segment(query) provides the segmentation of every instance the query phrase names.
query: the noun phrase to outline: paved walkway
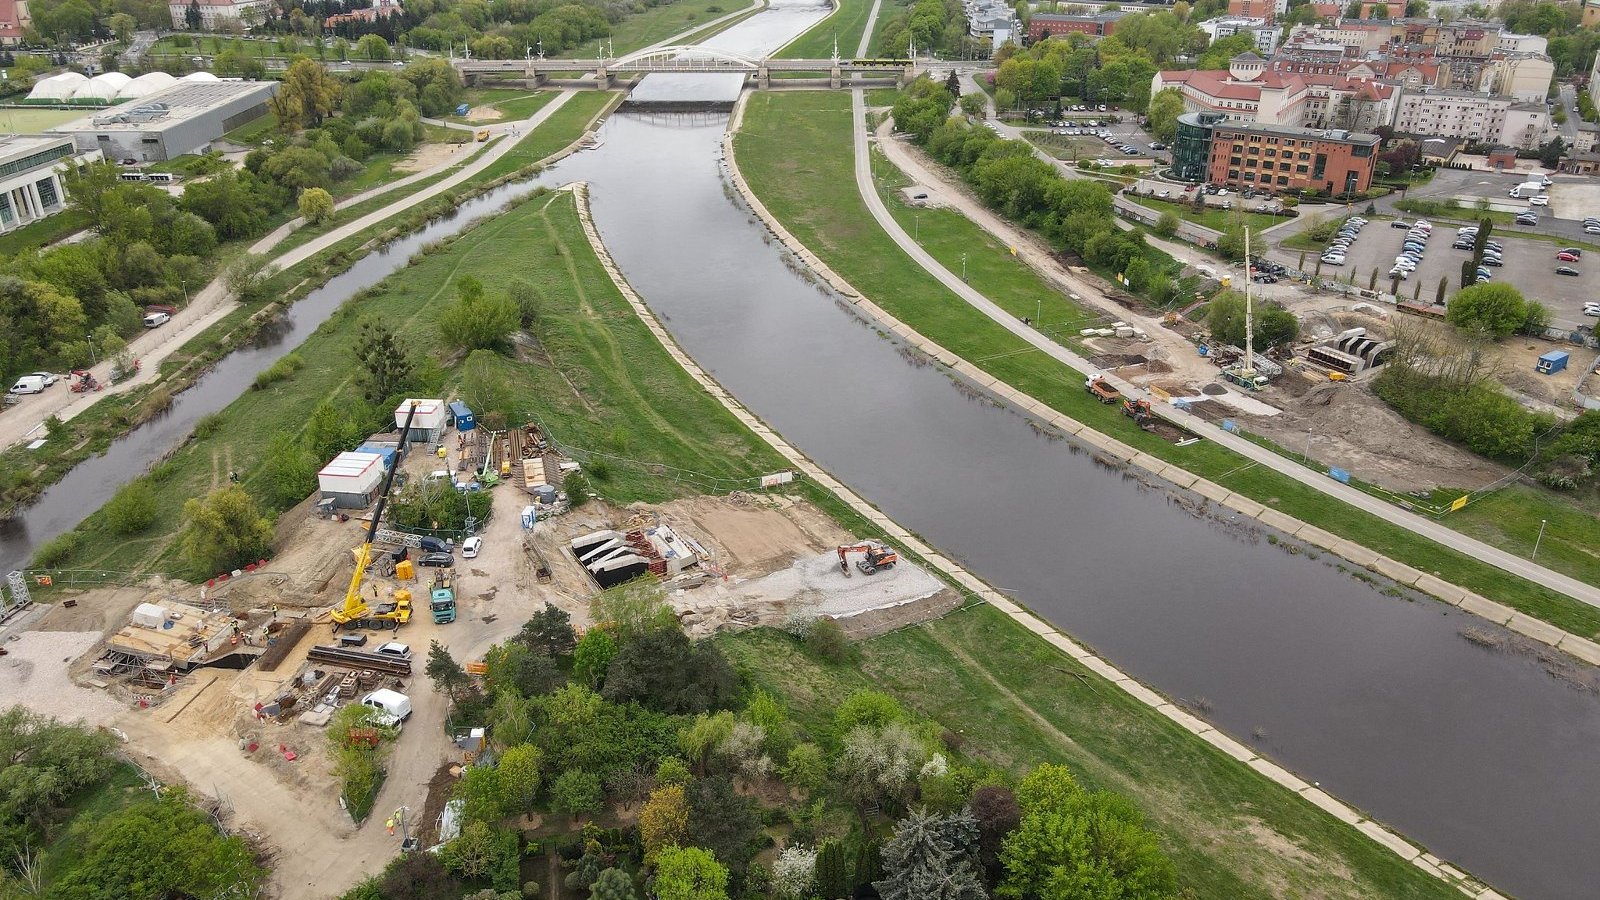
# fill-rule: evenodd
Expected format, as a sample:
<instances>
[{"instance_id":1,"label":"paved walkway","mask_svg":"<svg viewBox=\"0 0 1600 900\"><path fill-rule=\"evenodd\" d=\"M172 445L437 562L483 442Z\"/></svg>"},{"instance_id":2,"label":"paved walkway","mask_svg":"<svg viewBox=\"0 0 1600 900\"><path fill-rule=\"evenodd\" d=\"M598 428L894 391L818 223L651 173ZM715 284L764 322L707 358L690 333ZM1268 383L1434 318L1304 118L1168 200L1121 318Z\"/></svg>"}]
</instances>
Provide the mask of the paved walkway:
<instances>
[{"instance_id":1,"label":"paved walkway","mask_svg":"<svg viewBox=\"0 0 1600 900\"><path fill-rule=\"evenodd\" d=\"M141 361L141 371L134 378L109 386L111 365L107 360L91 368L98 380L109 385L102 393L71 394L63 382L39 395L27 397L16 407L0 415L0 451L27 440L45 436L44 421L53 414L66 422L88 409L100 398L155 381L159 373L160 363L236 308L220 275L194 295L189 303L166 326L142 333L129 342L128 353ZM438 195L475 176L516 146L518 142L503 136L475 159L439 182L314 239L267 262L285 270L371 226L393 218L409 208ZM571 98L571 92L563 92L525 121L494 126L507 136L514 125L523 134L538 126ZM265 253L294 231L285 225L252 247L251 253ZM449 159L446 165L427 170L402 181L431 177L460 163ZM403 182L394 182L384 190L393 190ZM364 196L383 192L375 190Z\"/></svg>"},{"instance_id":2,"label":"paved walkway","mask_svg":"<svg viewBox=\"0 0 1600 900\"><path fill-rule=\"evenodd\" d=\"M1454 531L1433 520L1405 511L1263 448L1198 417L1178 409L1151 395L1150 400L1161 416L1258 464L1290 477L1329 496L1469 556L1593 606L1600 607L1600 589ZM862 90L852 90L852 108L856 179L859 192L877 222L909 256L957 295L1009 331L1060 362L1085 375L1099 371L1093 364L1012 316L934 259L895 222L873 186ZM1136 396L1148 395L1147 391L1112 377L1119 388Z\"/></svg>"}]
</instances>

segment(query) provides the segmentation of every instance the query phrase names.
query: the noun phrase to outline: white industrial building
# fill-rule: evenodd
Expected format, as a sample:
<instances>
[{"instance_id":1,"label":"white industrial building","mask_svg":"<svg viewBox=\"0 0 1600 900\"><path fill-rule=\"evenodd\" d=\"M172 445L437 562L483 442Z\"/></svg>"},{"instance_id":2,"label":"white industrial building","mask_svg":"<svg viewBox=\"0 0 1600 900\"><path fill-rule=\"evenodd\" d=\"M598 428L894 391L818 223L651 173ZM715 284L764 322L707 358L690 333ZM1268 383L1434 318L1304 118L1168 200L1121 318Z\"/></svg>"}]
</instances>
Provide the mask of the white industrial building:
<instances>
[{"instance_id":1,"label":"white industrial building","mask_svg":"<svg viewBox=\"0 0 1600 900\"><path fill-rule=\"evenodd\" d=\"M84 162L97 161L101 156L95 152L80 154L69 136L0 136L0 232L7 232L64 210L67 198L60 176L69 168Z\"/></svg>"},{"instance_id":2,"label":"white industrial building","mask_svg":"<svg viewBox=\"0 0 1600 900\"><path fill-rule=\"evenodd\" d=\"M71 135L80 151L100 150L107 159L156 162L199 151L216 138L265 114L277 87L277 82L226 81L187 78L115 107L49 129L52 134ZM159 79L145 82L139 89L160 85ZM141 79L131 81L123 88L130 88Z\"/></svg>"},{"instance_id":3,"label":"white industrial building","mask_svg":"<svg viewBox=\"0 0 1600 900\"><path fill-rule=\"evenodd\" d=\"M417 403L417 410L407 439L412 442L434 443L440 440L447 426L448 412L445 402L440 399L415 399L407 398L395 408L394 417L396 429L404 427L412 403Z\"/></svg>"},{"instance_id":4,"label":"white industrial building","mask_svg":"<svg viewBox=\"0 0 1600 900\"><path fill-rule=\"evenodd\" d=\"M383 457L379 454L347 451L339 454L318 472L320 500L341 508L364 509L376 499L386 473Z\"/></svg>"}]
</instances>

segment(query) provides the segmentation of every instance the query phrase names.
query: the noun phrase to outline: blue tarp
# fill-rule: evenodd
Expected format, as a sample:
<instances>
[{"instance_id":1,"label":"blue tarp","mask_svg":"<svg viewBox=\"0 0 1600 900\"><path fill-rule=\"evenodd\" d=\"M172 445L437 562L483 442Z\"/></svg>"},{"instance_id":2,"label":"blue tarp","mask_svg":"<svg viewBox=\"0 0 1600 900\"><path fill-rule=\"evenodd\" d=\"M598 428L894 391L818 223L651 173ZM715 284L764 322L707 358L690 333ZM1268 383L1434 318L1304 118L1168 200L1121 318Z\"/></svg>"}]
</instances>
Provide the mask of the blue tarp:
<instances>
[{"instance_id":1,"label":"blue tarp","mask_svg":"<svg viewBox=\"0 0 1600 900\"><path fill-rule=\"evenodd\" d=\"M378 446L364 444L357 448L357 452L374 454L382 457L384 468L387 469L392 467L394 462L396 451L394 447Z\"/></svg>"}]
</instances>

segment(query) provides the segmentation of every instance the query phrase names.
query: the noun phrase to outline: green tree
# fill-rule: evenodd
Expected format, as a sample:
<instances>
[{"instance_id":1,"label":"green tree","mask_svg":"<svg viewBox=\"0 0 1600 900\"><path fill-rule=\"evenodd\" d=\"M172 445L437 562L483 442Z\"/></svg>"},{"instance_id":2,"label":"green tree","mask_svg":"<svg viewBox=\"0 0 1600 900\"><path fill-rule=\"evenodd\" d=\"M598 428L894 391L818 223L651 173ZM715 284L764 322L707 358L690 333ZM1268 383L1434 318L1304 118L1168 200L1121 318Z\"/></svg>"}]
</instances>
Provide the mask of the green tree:
<instances>
[{"instance_id":1,"label":"green tree","mask_svg":"<svg viewBox=\"0 0 1600 900\"><path fill-rule=\"evenodd\" d=\"M104 507L102 515L112 532L119 535L130 535L145 530L156 518L158 507L154 491L147 479L139 478L123 486Z\"/></svg>"},{"instance_id":2,"label":"green tree","mask_svg":"<svg viewBox=\"0 0 1600 900\"><path fill-rule=\"evenodd\" d=\"M728 870L718 862L710 852L700 847L667 847L659 854L653 889L658 900L728 900Z\"/></svg>"},{"instance_id":3,"label":"green tree","mask_svg":"<svg viewBox=\"0 0 1600 900\"><path fill-rule=\"evenodd\" d=\"M693 642L678 628L664 628L640 633L624 643L608 668L603 689L605 698L618 703L637 702L647 708L667 713L693 713L731 705L738 688L738 677L718 647L709 641Z\"/></svg>"},{"instance_id":4,"label":"green tree","mask_svg":"<svg viewBox=\"0 0 1600 900\"><path fill-rule=\"evenodd\" d=\"M1170 238L1176 234L1181 221L1178 215L1171 210L1165 210L1160 216L1154 228L1155 233L1161 237Z\"/></svg>"},{"instance_id":5,"label":"green tree","mask_svg":"<svg viewBox=\"0 0 1600 900\"><path fill-rule=\"evenodd\" d=\"M1170 143L1175 138L1177 119L1185 110L1185 103L1182 93L1174 88L1165 88L1150 99L1148 116L1150 129L1159 141Z\"/></svg>"},{"instance_id":6,"label":"green tree","mask_svg":"<svg viewBox=\"0 0 1600 900\"><path fill-rule=\"evenodd\" d=\"M284 73L280 89L271 101L280 128L291 133L305 129L319 127L323 121L338 106L339 84L325 68L309 58L302 57L295 60Z\"/></svg>"},{"instance_id":7,"label":"green tree","mask_svg":"<svg viewBox=\"0 0 1600 900\"><path fill-rule=\"evenodd\" d=\"M694 771L699 774L704 774L712 753L731 736L735 723L734 715L726 710L712 714L701 713L689 724L678 731L677 742Z\"/></svg>"},{"instance_id":8,"label":"green tree","mask_svg":"<svg viewBox=\"0 0 1600 900\"><path fill-rule=\"evenodd\" d=\"M761 818L759 808L755 801L736 792L728 776L714 776L693 781L686 790L689 808L689 833L696 845L708 849L732 872L742 874L756 848L754 843L761 831Z\"/></svg>"},{"instance_id":9,"label":"green tree","mask_svg":"<svg viewBox=\"0 0 1600 900\"><path fill-rule=\"evenodd\" d=\"M354 50L358 55L372 61L387 61L390 57L391 49L389 43L378 34L368 34L363 36L355 43Z\"/></svg>"},{"instance_id":10,"label":"green tree","mask_svg":"<svg viewBox=\"0 0 1600 900\"><path fill-rule=\"evenodd\" d=\"M1446 315L1447 321L1458 327L1496 337L1505 337L1524 325L1528 319L1527 305L1520 291L1510 285L1501 283L1486 283L1465 288L1450 299Z\"/></svg>"},{"instance_id":11,"label":"green tree","mask_svg":"<svg viewBox=\"0 0 1600 900\"><path fill-rule=\"evenodd\" d=\"M268 444L260 467L250 483L260 488L263 502L268 508L281 510L293 506L317 488L317 473L321 462L313 459L298 435L288 432L283 432L274 435Z\"/></svg>"},{"instance_id":12,"label":"green tree","mask_svg":"<svg viewBox=\"0 0 1600 900\"><path fill-rule=\"evenodd\" d=\"M445 646L437 640L432 640L430 644L426 672L435 689L446 694L453 704L457 702L462 691L471 684L471 679L460 664L456 661Z\"/></svg>"},{"instance_id":13,"label":"green tree","mask_svg":"<svg viewBox=\"0 0 1600 900\"><path fill-rule=\"evenodd\" d=\"M551 803L553 810L571 815L575 822L582 815L599 811L604 803L604 793L599 775L593 772L576 769L568 769L559 776L551 786Z\"/></svg>"},{"instance_id":14,"label":"green tree","mask_svg":"<svg viewBox=\"0 0 1600 900\"><path fill-rule=\"evenodd\" d=\"M203 19L198 0L191 0L185 12L185 24L189 31L199 31L202 27L203 23Z\"/></svg>"},{"instance_id":15,"label":"green tree","mask_svg":"<svg viewBox=\"0 0 1600 900\"><path fill-rule=\"evenodd\" d=\"M538 748L529 744L520 744L503 751L498 766L500 787L505 796L507 806L513 814L530 810L541 786L542 755Z\"/></svg>"},{"instance_id":16,"label":"green tree","mask_svg":"<svg viewBox=\"0 0 1600 900\"><path fill-rule=\"evenodd\" d=\"M227 835L214 827L209 817L193 807L185 790L169 787L159 799L139 801L97 821L71 859L70 866L52 887L51 896L71 900L96 900L107 897L197 897L252 896L266 873L255 863L254 853L242 838Z\"/></svg>"},{"instance_id":17,"label":"green tree","mask_svg":"<svg viewBox=\"0 0 1600 900\"><path fill-rule=\"evenodd\" d=\"M573 670L574 676L591 688L598 687L601 683L605 673L618 651L616 643L607 630L591 627L578 642L574 651Z\"/></svg>"},{"instance_id":18,"label":"green tree","mask_svg":"<svg viewBox=\"0 0 1600 900\"><path fill-rule=\"evenodd\" d=\"M1298 337L1299 321L1290 311L1274 303L1261 302L1252 304L1253 338L1256 350L1260 351L1290 343ZM1214 297L1207 310L1207 325L1216 341L1241 347L1245 344L1245 305L1243 295L1228 290Z\"/></svg>"},{"instance_id":19,"label":"green tree","mask_svg":"<svg viewBox=\"0 0 1600 900\"><path fill-rule=\"evenodd\" d=\"M827 761L821 747L814 743L799 743L789 751L782 771L786 783L803 791L809 796L814 796L826 787L829 779L829 771Z\"/></svg>"},{"instance_id":20,"label":"green tree","mask_svg":"<svg viewBox=\"0 0 1600 900\"><path fill-rule=\"evenodd\" d=\"M498 769L485 766L468 766L455 785L451 794L452 799L462 801L462 821L495 824L506 816L506 799Z\"/></svg>"},{"instance_id":21,"label":"green tree","mask_svg":"<svg viewBox=\"0 0 1600 900\"><path fill-rule=\"evenodd\" d=\"M625 871L617 868L609 868L601 871L590 888L590 900L638 900L632 880Z\"/></svg>"},{"instance_id":22,"label":"green tree","mask_svg":"<svg viewBox=\"0 0 1600 900\"><path fill-rule=\"evenodd\" d=\"M647 865L654 862L659 853L665 848L685 843L689 835L689 810L684 785L664 785L652 791L647 802L641 808L638 822L640 841L644 851L644 860Z\"/></svg>"},{"instance_id":23,"label":"green tree","mask_svg":"<svg viewBox=\"0 0 1600 900\"><path fill-rule=\"evenodd\" d=\"M899 701L885 693L868 689L859 689L848 696L836 709L834 715L834 725L837 733L844 734L860 726L878 727L906 720L906 713Z\"/></svg>"},{"instance_id":24,"label":"green tree","mask_svg":"<svg viewBox=\"0 0 1600 900\"><path fill-rule=\"evenodd\" d=\"M1554 169L1558 167L1563 156L1566 152L1566 145L1564 139L1558 136L1539 147L1539 161L1545 168Z\"/></svg>"},{"instance_id":25,"label":"green tree","mask_svg":"<svg viewBox=\"0 0 1600 900\"><path fill-rule=\"evenodd\" d=\"M555 657L565 656L573 653L576 642L576 635L571 623L570 614L547 601L543 609L535 613L523 626L516 639L535 653Z\"/></svg>"},{"instance_id":26,"label":"green tree","mask_svg":"<svg viewBox=\"0 0 1600 900\"><path fill-rule=\"evenodd\" d=\"M203 498L190 498L183 506L185 525L180 538L185 554L195 569L208 573L231 570L263 558L270 552L274 531L271 520L261 515L253 498L240 486L233 485L213 490Z\"/></svg>"},{"instance_id":27,"label":"green tree","mask_svg":"<svg viewBox=\"0 0 1600 900\"><path fill-rule=\"evenodd\" d=\"M414 367L407 349L387 322L379 318L372 318L361 322L353 351L361 367L359 376L362 383L363 397L370 403L382 403L397 396L410 384Z\"/></svg>"},{"instance_id":28,"label":"green tree","mask_svg":"<svg viewBox=\"0 0 1600 900\"><path fill-rule=\"evenodd\" d=\"M980 119L985 118L987 103L983 94L967 94L960 97L959 107L965 115Z\"/></svg>"},{"instance_id":29,"label":"green tree","mask_svg":"<svg viewBox=\"0 0 1600 900\"><path fill-rule=\"evenodd\" d=\"M300 216L306 219L309 224L319 224L333 214L335 205L332 195L325 189L320 187L310 187L302 191L298 200L298 211Z\"/></svg>"},{"instance_id":30,"label":"green tree","mask_svg":"<svg viewBox=\"0 0 1600 900\"><path fill-rule=\"evenodd\" d=\"M506 295L490 295L485 292L480 282L467 275L457 280L458 299L439 313L438 321L441 337L452 347L463 350L481 349L500 350L508 348L510 336L520 326L520 314L514 303Z\"/></svg>"},{"instance_id":31,"label":"green tree","mask_svg":"<svg viewBox=\"0 0 1600 900\"><path fill-rule=\"evenodd\" d=\"M816 893L826 900L837 900L850 896L854 886L851 881L847 863L847 853L844 844L836 839L823 842L818 852L815 873Z\"/></svg>"},{"instance_id":32,"label":"green tree","mask_svg":"<svg viewBox=\"0 0 1600 900\"><path fill-rule=\"evenodd\" d=\"M986 895L974 861L979 827L970 813L936 816L914 811L897 824L893 836L883 848L885 878L874 884L883 900L984 900ZM1042 896L1066 898L1067 894L1049 893Z\"/></svg>"}]
</instances>

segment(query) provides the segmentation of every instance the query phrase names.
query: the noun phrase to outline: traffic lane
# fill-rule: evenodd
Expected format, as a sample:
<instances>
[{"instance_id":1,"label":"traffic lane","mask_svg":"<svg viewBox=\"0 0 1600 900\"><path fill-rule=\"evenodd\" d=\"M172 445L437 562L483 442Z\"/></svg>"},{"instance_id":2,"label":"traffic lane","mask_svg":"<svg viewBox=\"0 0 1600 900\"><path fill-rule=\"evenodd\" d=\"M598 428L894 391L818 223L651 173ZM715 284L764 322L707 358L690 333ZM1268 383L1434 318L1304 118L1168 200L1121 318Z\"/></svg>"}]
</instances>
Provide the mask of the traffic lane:
<instances>
[{"instance_id":1,"label":"traffic lane","mask_svg":"<svg viewBox=\"0 0 1600 900\"><path fill-rule=\"evenodd\" d=\"M1560 248L1545 241L1519 239L1495 230L1490 237L1504 245L1503 267L1487 267L1494 282L1511 284L1529 298L1543 302L1563 325L1575 325L1587 321L1582 314L1583 302L1596 299L1586 288L1589 283L1588 265L1600 265L1600 253L1586 253L1578 263L1563 263L1554 258ZM1400 297L1413 298L1420 282L1422 299L1430 302L1436 297L1440 278L1448 279L1447 296L1459 289L1461 264L1470 257L1470 251L1452 249L1456 233L1454 227L1438 225L1415 272L1401 282ZM1406 232L1390 228L1378 228L1376 223L1366 227L1347 253L1346 266L1337 269L1340 278L1347 281L1353 272L1358 286L1368 282L1376 268L1380 287L1388 285L1395 258L1402 253ZM1557 275L1554 268L1567 264L1585 274L1578 277ZM1336 267L1324 266L1324 276L1333 273Z\"/></svg>"}]
</instances>

